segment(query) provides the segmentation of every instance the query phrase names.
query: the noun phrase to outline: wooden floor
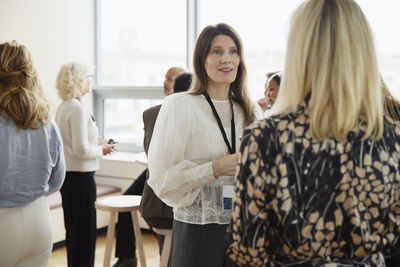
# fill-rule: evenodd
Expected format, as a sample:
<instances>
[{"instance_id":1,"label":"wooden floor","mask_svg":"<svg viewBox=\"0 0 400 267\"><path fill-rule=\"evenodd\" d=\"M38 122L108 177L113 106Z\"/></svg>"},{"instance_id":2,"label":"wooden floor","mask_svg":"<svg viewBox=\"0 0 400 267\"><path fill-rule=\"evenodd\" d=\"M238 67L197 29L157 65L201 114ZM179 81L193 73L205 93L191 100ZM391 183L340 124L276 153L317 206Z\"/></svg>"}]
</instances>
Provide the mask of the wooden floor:
<instances>
[{"instance_id":1,"label":"wooden floor","mask_svg":"<svg viewBox=\"0 0 400 267\"><path fill-rule=\"evenodd\" d=\"M142 231L142 235L143 239L146 262L148 267L158 267L160 258L159 253L159 248L157 240L152 232L146 231ZM66 248L65 246L54 250L51 256L48 267L67 267L67 261ZM103 267L103 263L105 247L106 239L106 233L98 235L96 243L95 262L95 267ZM111 265L117 261L117 258L114 258L115 252L115 241L114 241L112 254ZM138 257L138 250L136 254ZM137 267L141 266L139 263Z\"/></svg>"}]
</instances>

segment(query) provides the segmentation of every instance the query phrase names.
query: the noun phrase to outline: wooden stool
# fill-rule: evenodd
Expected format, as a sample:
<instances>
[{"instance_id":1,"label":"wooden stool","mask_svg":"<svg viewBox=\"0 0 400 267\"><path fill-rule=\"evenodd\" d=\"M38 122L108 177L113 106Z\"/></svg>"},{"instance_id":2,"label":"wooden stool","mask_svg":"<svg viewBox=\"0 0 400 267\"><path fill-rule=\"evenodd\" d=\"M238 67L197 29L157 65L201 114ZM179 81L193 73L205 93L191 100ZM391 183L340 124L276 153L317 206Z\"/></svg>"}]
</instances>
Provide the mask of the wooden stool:
<instances>
[{"instance_id":1,"label":"wooden stool","mask_svg":"<svg viewBox=\"0 0 400 267\"><path fill-rule=\"evenodd\" d=\"M160 260L160 267L167 267L168 263L171 246L172 236L172 229L164 229L154 228L155 227L152 228L154 232L160 235L164 235L164 239L162 253Z\"/></svg>"},{"instance_id":2,"label":"wooden stool","mask_svg":"<svg viewBox=\"0 0 400 267\"><path fill-rule=\"evenodd\" d=\"M95 208L102 210L109 211L111 212L107 231L106 244L103 267L110 267L112 246L114 235L115 225L118 212L131 212L133 225L136 241L136 246L139 251L139 255L140 263L142 267L146 267L145 257L144 252L142 238L137 214L137 210L140 208L141 196L131 195L122 195L118 196L112 196L99 199L95 203Z\"/></svg>"}]
</instances>

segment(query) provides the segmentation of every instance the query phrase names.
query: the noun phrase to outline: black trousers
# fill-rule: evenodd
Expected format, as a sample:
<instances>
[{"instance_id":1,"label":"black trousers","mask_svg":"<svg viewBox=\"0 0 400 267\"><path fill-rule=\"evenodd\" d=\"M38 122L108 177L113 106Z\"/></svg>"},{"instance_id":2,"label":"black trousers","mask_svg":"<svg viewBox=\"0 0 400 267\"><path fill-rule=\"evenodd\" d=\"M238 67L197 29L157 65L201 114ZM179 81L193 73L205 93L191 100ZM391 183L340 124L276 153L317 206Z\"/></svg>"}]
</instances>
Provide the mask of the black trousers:
<instances>
[{"instance_id":1,"label":"black trousers","mask_svg":"<svg viewBox=\"0 0 400 267\"><path fill-rule=\"evenodd\" d=\"M64 213L64 220L66 231L66 239L67 251L68 267L94 267L94 261L96 237L96 211L94 205L96 198L96 187L94 179L94 172L71 172L67 171L64 183L60 190L62 197L62 205Z\"/></svg>"}]
</instances>

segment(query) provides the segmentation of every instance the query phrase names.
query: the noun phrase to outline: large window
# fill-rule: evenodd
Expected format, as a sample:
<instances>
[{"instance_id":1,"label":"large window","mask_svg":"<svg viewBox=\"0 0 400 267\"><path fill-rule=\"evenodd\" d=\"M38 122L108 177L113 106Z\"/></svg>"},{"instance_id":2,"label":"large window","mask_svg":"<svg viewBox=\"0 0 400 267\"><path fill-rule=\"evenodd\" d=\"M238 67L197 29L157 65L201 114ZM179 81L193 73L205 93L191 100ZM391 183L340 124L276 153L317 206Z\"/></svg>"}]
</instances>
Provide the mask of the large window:
<instances>
[{"instance_id":1,"label":"large window","mask_svg":"<svg viewBox=\"0 0 400 267\"><path fill-rule=\"evenodd\" d=\"M98 85L123 86L158 86L162 85L165 72L168 68L175 65L186 66L186 6L183 0L149 0L143 1L121 0L98 0L98 21L99 25L98 30L99 37L98 50Z\"/></svg>"},{"instance_id":2,"label":"large window","mask_svg":"<svg viewBox=\"0 0 400 267\"><path fill-rule=\"evenodd\" d=\"M121 140L131 150L136 151L140 150L143 136L141 113L144 109L162 102L162 85L166 70L172 66L182 66L192 70L192 52L197 34L207 25L223 22L230 24L242 38L248 72L248 85L251 98L255 101L263 96L266 72L283 70L287 36L290 16L302 0L284 0L276 1L254 0L250 1L234 0L149 0L143 1L121 0L97 0L97 83L94 90L96 110L103 136ZM396 34L400 19L399 13L400 3L396 0L368 1L359 0L358 2L365 13L374 32L380 67L384 78L393 94L400 99L400 35Z\"/></svg>"},{"instance_id":3,"label":"large window","mask_svg":"<svg viewBox=\"0 0 400 267\"><path fill-rule=\"evenodd\" d=\"M96 30L97 35L96 56L97 66L96 71L95 102L95 110L103 138L112 138L120 143L119 148L125 150L139 152L143 149L143 126L142 115L143 111L150 107L161 103L163 98L162 87L166 71L172 66L178 66L187 67L187 10L185 2L181 0L149 0L143 1L121 0L96 0L97 17Z\"/></svg>"}]
</instances>

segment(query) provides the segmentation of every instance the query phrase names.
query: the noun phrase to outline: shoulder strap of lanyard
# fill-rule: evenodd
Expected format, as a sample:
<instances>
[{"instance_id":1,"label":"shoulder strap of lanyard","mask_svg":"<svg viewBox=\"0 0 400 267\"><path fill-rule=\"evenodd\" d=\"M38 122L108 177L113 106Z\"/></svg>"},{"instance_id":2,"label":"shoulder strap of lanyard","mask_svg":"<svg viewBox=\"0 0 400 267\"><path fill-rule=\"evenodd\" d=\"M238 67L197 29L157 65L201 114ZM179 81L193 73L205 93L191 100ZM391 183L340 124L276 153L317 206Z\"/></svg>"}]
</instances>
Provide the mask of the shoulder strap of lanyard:
<instances>
[{"instance_id":1,"label":"shoulder strap of lanyard","mask_svg":"<svg viewBox=\"0 0 400 267\"><path fill-rule=\"evenodd\" d=\"M232 146L230 145L228 140L220 118L210 97L206 91L204 95L211 108L216 119L222 135L230 153L230 154L234 154L235 152L236 147L235 143L235 129L234 114L233 105L231 99L229 100L231 107L232 114L231 125L231 138Z\"/></svg>"}]
</instances>

